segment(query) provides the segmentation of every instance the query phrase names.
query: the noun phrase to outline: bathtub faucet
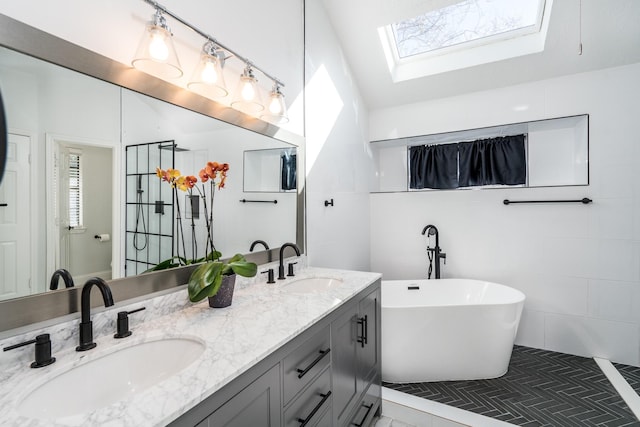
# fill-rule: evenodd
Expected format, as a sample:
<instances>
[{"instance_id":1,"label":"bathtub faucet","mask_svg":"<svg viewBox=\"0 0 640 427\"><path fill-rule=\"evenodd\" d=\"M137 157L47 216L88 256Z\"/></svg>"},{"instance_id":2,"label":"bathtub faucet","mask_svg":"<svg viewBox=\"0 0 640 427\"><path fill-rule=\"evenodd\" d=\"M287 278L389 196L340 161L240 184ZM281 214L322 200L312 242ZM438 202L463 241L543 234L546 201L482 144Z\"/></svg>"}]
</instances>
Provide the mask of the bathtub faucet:
<instances>
[{"instance_id":1,"label":"bathtub faucet","mask_svg":"<svg viewBox=\"0 0 640 427\"><path fill-rule=\"evenodd\" d=\"M427 237L434 235L435 237L435 247L433 248L427 247L427 251L433 253L433 259L430 255L430 262L431 260L435 261L435 279L441 279L440 260L443 259L446 265L446 253L441 252L441 249L439 245L439 236L438 229L433 225L426 225L422 231L422 235L428 232ZM431 272L429 267L429 277Z\"/></svg>"}]
</instances>

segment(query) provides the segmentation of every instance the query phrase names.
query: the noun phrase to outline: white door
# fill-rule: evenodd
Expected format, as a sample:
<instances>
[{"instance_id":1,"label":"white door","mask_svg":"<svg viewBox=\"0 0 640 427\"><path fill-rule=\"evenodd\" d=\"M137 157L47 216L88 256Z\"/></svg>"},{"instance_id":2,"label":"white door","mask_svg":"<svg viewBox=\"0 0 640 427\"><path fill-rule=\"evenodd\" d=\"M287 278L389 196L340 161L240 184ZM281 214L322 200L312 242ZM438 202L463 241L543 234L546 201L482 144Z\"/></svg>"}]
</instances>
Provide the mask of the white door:
<instances>
[{"instance_id":1,"label":"white door","mask_svg":"<svg viewBox=\"0 0 640 427\"><path fill-rule=\"evenodd\" d=\"M30 174L29 156L30 152L30 138L22 135L9 134L5 174L0 185L0 300L14 298L30 294L31 279L30 252Z\"/></svg>"},{"instance_id":2,"label":"white door","mask_svg":"<svg viewBox=\"0 0 640 427\"><path fill-rule=\"evenodd\" d=\"M55 157L55 162L56 168L55 179L57 179L55 191L56 191L55 198L57 206L56 221L58 228L59 243L56 255L56 262L55 269L62 268L71 271L70 253L71 239L71 231L74 227L70 224L69 205L69 161L70 151L68 147L56 144L57 150Z\"/></svg>"}]
</instances>

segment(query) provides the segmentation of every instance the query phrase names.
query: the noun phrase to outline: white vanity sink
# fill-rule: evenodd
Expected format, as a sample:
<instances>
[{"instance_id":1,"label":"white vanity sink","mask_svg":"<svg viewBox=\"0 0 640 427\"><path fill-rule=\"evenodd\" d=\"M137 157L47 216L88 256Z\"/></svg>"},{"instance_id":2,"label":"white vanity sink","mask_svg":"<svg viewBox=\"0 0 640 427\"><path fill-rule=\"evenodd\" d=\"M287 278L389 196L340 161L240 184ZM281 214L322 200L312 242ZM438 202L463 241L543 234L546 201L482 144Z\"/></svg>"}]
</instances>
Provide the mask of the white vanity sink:
<instances>
[{"instance_id":1,"label":"white vanity sink","mask_svg":"<svg viewBox=\"0 0 640 427\"><path fill-rule=\"evenodd\" d=\"M177 373L190 365L205 351L203 342L189 338L171 338L146 342L127 347L74 367L65 371L28 392L18 405L18 412L24 416L49 419L54 419L92 411L131 396Z\"/></svg>"},{"instance_id":2,"label":"white vanity sink","mask_svg":"<svg viewBox=\"0 0 640 427\"><path fill-rule=\"evenodd\" d=\"M303 293L325 291L335 288L343 284L343 281L339 279L326 277L316 277L312 278L304 278L291 281L283 286L288 290L294 292L299 292Z\"/></svg>"}]
</instances>

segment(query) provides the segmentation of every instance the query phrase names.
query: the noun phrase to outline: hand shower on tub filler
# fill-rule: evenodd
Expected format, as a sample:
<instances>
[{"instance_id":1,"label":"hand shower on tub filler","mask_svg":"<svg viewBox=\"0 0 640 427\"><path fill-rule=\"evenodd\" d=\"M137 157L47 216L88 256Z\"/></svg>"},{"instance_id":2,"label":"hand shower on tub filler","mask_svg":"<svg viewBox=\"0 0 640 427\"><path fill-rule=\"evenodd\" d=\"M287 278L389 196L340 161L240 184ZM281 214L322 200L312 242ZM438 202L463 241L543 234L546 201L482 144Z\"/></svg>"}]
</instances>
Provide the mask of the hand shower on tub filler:
<instances>
[{"instance_id":1,"label":"hand shower on tub filler","mask_svg":"<svg viewBox=\"0 0 640 427\"><path fill-rule=\"evenodd\" d=\"M434 263L435 261L435 279L441 279L440 259L444 260L445 265L446 263L446 253L443 253L439 245L439 233L437 228L433 225L429 224L423 228L422 235L427 235L427 252L429 261L428 274L428 279L431 279L432 272ZM431 248L431 236L435 236L435 246Z\"/></svg>"}]
</instances>

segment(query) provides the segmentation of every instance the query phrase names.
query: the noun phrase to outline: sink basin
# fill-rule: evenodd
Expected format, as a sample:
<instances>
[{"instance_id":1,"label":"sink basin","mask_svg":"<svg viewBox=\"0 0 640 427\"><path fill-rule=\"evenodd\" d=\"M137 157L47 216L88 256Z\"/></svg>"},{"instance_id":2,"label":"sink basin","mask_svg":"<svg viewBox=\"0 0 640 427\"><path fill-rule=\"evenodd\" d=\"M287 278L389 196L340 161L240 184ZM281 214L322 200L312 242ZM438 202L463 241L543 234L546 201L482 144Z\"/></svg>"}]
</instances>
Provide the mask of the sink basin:
<instances>
[{"instance_id":1,"label":"sink basin","mask_svg":"<svg viewBox=\"0 0 640 427\"><path fill-rule=\"evenodd\" d=\"M24 416L48 419L54 419L92 411L120 400L126 399L139 392L154 385L184 369L197 359L205 350L204 344L194 339L184 338L173 338L164 340L150 341L124 348L67 370L38 387L28 392L17 407L18 412Z\"/></svg>"},{"instance_id":2,"label":"sink basin","mask_svg":"<svg viewBox=\"0 0 640 427\"><path fill-rule=\"evenodd\" d=\"M304 278L295 280L285 285L286 289L296 292L302 292L304 293L326 291L337 287L343 284L343 280L339 279L324 277L317 277L313 278Z\"/></svg>"}]
</instances>

